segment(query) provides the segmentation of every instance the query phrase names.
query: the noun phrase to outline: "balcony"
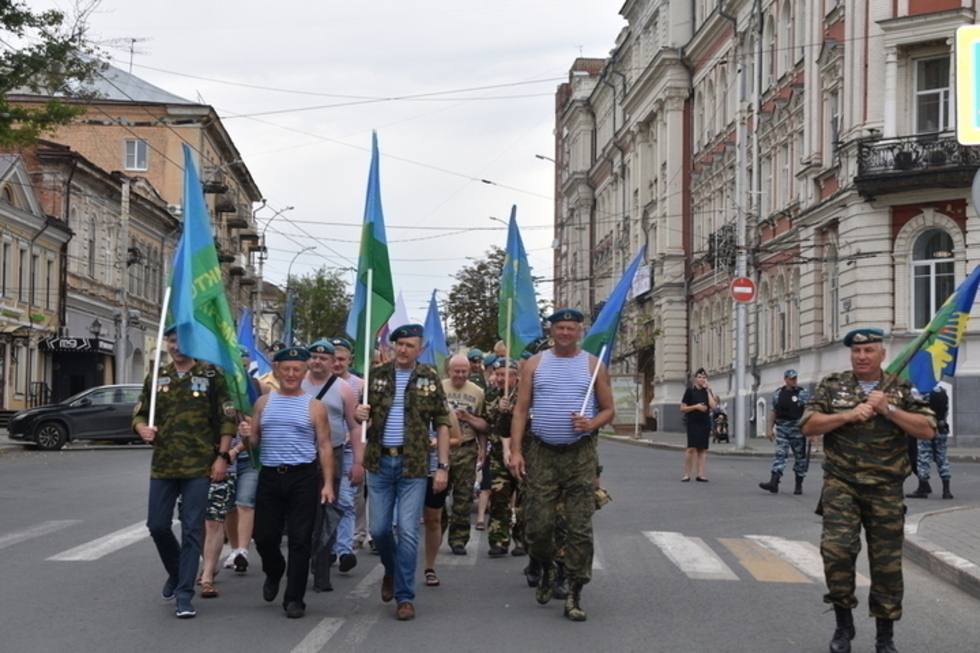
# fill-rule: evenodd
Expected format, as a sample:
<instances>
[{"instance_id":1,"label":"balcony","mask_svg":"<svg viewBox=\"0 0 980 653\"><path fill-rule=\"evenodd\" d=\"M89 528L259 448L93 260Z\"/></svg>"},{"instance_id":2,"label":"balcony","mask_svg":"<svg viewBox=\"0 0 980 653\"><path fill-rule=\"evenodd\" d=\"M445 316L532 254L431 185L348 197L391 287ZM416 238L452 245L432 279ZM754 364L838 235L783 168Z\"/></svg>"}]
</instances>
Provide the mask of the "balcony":
<instances>
[{"instance_id":1,"label":"balcony","mask_svg":"<svg viewBox=\"0 0 980 653\"><path fill-rule=\"evenodd\" d=\"M965 188L971 186L973 178L980 166L980 148L960 145L953 135L941 135L931 134L882 140L866 140L858 143L858 174L855 178L855 185L863 196L870 199L885 194L915 190L939 188Z\"/></svg>"}]
</instances>

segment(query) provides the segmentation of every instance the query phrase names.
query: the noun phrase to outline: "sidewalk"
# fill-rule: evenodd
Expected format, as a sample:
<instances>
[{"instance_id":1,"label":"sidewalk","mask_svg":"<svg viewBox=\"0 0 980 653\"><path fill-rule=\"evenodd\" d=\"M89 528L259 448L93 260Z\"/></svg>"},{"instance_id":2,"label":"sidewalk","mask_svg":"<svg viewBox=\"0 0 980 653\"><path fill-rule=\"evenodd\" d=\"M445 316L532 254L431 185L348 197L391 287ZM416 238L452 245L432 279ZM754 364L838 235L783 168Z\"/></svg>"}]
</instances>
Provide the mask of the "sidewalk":
<instances>
[{"instance_id":1,"label":"sidewalk","mask_svg":"<svg viewBox=\"0 0 980 653\"><path fill-rule=\"evenodd\" d=\"M980 505L966 505L911 515L906 518L904 549L904 555L936 576L980 599ZM679 451L686 449L686 434L679 432L643 431L640 438L607 434L599 435L604 440L637 446ZM745 449L739 450L732 439L732 443L710 443L709 454L715 455L772 458L774 446L764 438L748 438ZM948 455L952 463L980 463L980 447L950 448ZM812 460L822 460L822 454L812 455ZM917 509L923 500L910 500L921 502L911 504Z\"/></svg>"}]
</instances>

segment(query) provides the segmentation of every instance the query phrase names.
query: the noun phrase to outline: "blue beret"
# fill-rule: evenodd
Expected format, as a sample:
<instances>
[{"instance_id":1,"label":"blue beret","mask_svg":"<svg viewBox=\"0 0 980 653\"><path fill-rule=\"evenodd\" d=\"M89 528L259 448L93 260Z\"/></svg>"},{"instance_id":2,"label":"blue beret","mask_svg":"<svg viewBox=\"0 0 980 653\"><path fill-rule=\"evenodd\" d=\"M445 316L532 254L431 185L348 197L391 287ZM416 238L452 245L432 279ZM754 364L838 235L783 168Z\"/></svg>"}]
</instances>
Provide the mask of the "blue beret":
<instances>
[{"instance_id":1,"label":"blue beret","mask_svg":"<svg viewBox=\"0 0 980 653\"><path fill-rule=\"evenodd\" d=\"M528 354L527 359L534 355L541 352L554 347L554 339L542 337L535 340L527 346L524 353ZM522 353L522 358L525 356Z\"/></svg>"},{"instance_id":2,"label":"blue beret","mask_svg":"<svg viewBox=\"0 0 980 653\"><path fill-rule=\"evenodd\" d=\"M277 341L271 344L270 349L273 353L277 352L285 348L286 344L281 341Z\"/></svg>"},{"instance_id":3,"label":"blue beret","mask_svg":"<svg viewBox=\"0 0 980 653\"><path fill-rule=\"evenodd\" d=\"M493 369L496 370L504 367L508 367L515 370L518 369L518 365L517 361L512 359L506 358L497 358L492 364Z\"/></svg>"},{"instance_id":4,"label":"blue beret","mask_svg":"<svg viewBox=\"0 0 980 653\"><path fill-rule=\"evenodd\" d=\"M250 358L250 351L247 347L243 346L240 346L240 352L241 356L249 356Z\"/></svg>"},{"instance_id":5,"label":"blue beret","mask_svg":"<svg viewBox=\"0 0 980 653\"><path fill-rule=\"evenodd\" d=\"M488 367L494 364L494 362L499 359L496 355L491 353L486 355L483 359L483 365Z\"/></svg>"},{"instance_id":6,"label":"blue beret","mask_svg":"<svg viewBox=\"0 0 980 653\"><path fill-rule=\"evenodd\" d=\"M354 348L351 342L344 338L338 337L330 338L329 341L334 347L343 347L352 352Z\"/></svg>"},{"instance_id":7,"label":"blue beret","mask_svg":"<svg viewBox=\"0 0 980 653\"><path fill-rule=\"evenodd\" d=\"M531 358L534 354L528 349L524 349L519 357L523 360L527 360Z\"/></svg>"},{"instance_id":8,"label":"blue beret","mask_svg":"<svg viewBox=\"0 0 980 653\"><path fill-rule=\"evenodd\" d=\"M483 359L484 355L482 351L476 348L473 348L467 353L466 357L470 360L479 359Z\"/></svg>"},{"instance_id":9,"label":"blue beret","mask_svg":"<svg viewBox=\"0 0 980 653\"><path fill-rule=\"evenodd\" d=\"M557 322L566 321L572 321L580 323L584 322L584 317L583 313L575 309L568 308L557 311L546 318L547 320L553 324Z\"/></svg>"},{"instance_id":10,"label":"blue beret","mask_svg":"<svg viewBox=\"0 0 980 653\"><path fill-rule=\"evenodd\" d=\"M860 344L879 343L883 341L885 335L883 329L873 328L854 329L846 335L843 340L844 347L850 347L855 344Z\"/></svg>"},{"instance_id":11,"label":"blue beret","mask_svg":"<svg viewBox=\"0 0 980 653\"><path fill-rule=\"evenodd\" d=\"M424 337L424 329L422 325L418 324L408 324L399 327L392 331L389 337L390 341L394 342L401 338L410 337Z\"/></svg>"},{"instance_id":12,"label":"blue beret","mask_svg":"<svg viewBox=\"0 0 980 653\"><path fill-rule=\"evenodd\" d=\"M275 353L274 358L274 362L293 361L308 361L310 358L310 353L307 349L299 347L288 347L280 350Z\"/></svg>"},{"instance_id":13,"label":"blue beret","mask_svg":"<svg viewBox=\"0 0 980 653\"><path fill-rule=\"evenodd\" d=\"M168 336L177 332L177 326L175 323L174 325L167 326L164 332L164 336Z\"/></svg>"},{"instance_id":14,"label":"blue beret","mask_svg":"<svg viewBox=\"0 0 980 653\"><path fill-rule=\"evenodd\" d=\"M309 353L328 354L333 355L335 351L333 344L325 340L318 340L308 347Z\"/></svg>"}]
</instances>

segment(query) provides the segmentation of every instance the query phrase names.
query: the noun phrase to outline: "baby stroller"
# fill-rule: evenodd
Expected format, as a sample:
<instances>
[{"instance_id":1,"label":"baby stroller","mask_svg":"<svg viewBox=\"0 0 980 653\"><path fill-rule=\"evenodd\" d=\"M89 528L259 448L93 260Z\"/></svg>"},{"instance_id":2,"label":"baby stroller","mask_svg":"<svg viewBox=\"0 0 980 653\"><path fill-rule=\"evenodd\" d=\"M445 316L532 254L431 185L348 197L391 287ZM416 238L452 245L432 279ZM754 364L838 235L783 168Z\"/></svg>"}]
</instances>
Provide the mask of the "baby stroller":
<instances>
[{"instance_id":1,"label":"baby stroller","mask_svg":"<svg viewBox=\"0 0 980 653\"><path fill-rule=\"evenodd\" d=\"M712 442L717 443L724 442L729 444L729 429L728 418L723 406L719 406L714 411L712 422Z\"/></svg>"}]
</instances>

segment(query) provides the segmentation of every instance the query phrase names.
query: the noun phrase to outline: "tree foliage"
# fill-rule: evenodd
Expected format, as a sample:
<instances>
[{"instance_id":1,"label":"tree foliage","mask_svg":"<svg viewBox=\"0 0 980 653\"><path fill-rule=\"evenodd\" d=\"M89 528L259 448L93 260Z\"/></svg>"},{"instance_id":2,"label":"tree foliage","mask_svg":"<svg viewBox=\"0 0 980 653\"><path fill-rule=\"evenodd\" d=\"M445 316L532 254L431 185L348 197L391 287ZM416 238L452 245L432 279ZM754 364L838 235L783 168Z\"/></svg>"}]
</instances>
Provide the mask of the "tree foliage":
<instances>
[{"instance_id":1,"label":"tree foliage","mask_svg":"<svg viewBox=\"0 0 980 653\"><path fill-rule=\"evenodd\" d=\"M497 330L497 319L500 283L506 251L494 245L487 253L484 258L474 261L471 265L465 266L453 276L457 282L450 290L448 303L445 312L458 341L461 346L476 347L490 352L498 339Z\"/></svg>"},{"instance_id":2,"label":"tree foliage","mask_svg":"<svg viewBox=\"0 0 980 653\"><path fill-rule=\"evenodd\" d=\"M74 6L74 12L71 16L59 10L33 11L23 1L0 1L0 123L0 147L34 144L42 134L70 121L86 111L84 105L66 102L63 98L86 99L94 94L83 91L84 83L106 67L97 57L98 51L86 38L86 20L98 5L100 0L79 0ZM51 98L39 106L11 104L9 94L30 94Z\"/></svg>"},{"instance_id":3,"label":"tree foliage","mask_svg":"<svg viewBox=\"0 0 980 653\"><path fill-rule=\"evenodd\" d=\"M322 268L306 276L290 278L290 287L295 294L293 323L295 338L309 344L320 338L344 335L346 322L353 297L348 292L347 285L341 276L341 271Z\"/></svg>"}]
</instances>

